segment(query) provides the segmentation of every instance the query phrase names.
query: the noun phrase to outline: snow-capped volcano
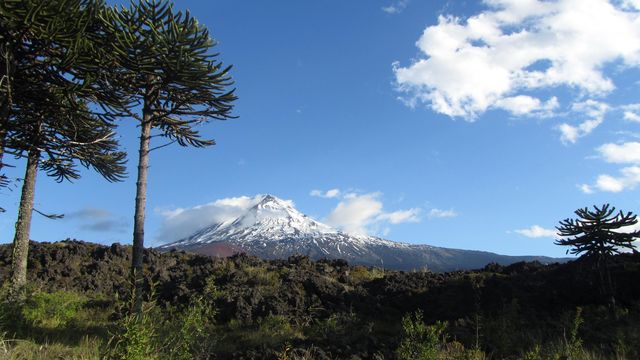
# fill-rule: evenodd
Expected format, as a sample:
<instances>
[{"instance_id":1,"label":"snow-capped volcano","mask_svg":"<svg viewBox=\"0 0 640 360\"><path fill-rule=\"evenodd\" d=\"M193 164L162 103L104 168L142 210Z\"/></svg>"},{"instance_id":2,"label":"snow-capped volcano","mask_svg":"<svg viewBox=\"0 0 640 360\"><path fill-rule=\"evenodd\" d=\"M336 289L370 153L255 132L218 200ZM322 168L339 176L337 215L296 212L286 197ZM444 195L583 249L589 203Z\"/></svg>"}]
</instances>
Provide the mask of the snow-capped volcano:
<instances>
[{"instance_id":1,"label":"snow-capped volcano","mask_svg":"<svg viewBox=\"0 0 640 360\"><path fill-rule=\"evenodd\" d=\"M435 271L441 271L482 267L491 261L506 264L524 260L532 260L534 257L511 257L484 252L441 248L424 245L413 245L391 241L371 236L348 234L312 219L296 210L291 202L283 200L271 195L264 195L255 205L236 218L229 221L215 223L197 231L189 237L158 247L162 250L179 249L215 256L226 256L242 252L268 259L283 258L298 254L305 255L315 259L326 258L343 258L351 263L400 269L428 268ZM536 256L537 260L549 260Z\"/></svg>"},{"instance_id":2,"label":"snow-capped volcano","mask_svg":"<svg viewBox=\"0 0 640 360\"><path fill-rule=\"evenodd\" d=\"M373 237L347 234L310 218L296 210L291 203L270 195L265 195L258 203L234 220L220 223L216 223L198 231L186 238L160 247L161 249L180 248L209 252L213 255L227 247L268 258L287 257L294 254L300 254L316 257L344 258L352 261L368 252L368 245L404 246L401 244ZM207 251L208 245L214 245L215 251Z\"/></svg>"},{"instance_id":3,"label":"snow-capped volcano","mask_svg":"<svg viewBox=\"0 0 640 360\"><path fill-rule=\"evenodd\" d=\"M216 232L225 237L234 237L239 236L245 240L257 237L265 237L273 241L281 240L293 236L299 236L303 234L315 236L327 233L335 233L336 231L329 227L310 218L296 210L291 203L277 198L271 195L265 195L260 202L248 210L245 214L228 224L222 224L216 228ZM219 233L222 229L223 233Z\"/></svg>"}]
</instances>

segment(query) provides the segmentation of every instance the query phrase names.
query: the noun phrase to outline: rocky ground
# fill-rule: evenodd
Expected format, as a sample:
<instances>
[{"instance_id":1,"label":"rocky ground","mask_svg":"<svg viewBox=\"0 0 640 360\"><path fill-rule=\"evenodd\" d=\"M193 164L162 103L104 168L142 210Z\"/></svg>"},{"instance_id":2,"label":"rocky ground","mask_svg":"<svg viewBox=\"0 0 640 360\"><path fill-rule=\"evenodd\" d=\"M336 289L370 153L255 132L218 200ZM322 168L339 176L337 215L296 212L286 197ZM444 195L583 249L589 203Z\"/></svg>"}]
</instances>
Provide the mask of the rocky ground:
<instances>
[{"instance_id":1,"label":"rocky ground","mask_svg":"<svg viewBox=\"0 0 640 360\"><path fill-rule=\"evenodd\" d=\"M181 252L160 253L154 250L145 250L147 285L159 302L179 306L206 292L213 294L219 323L254 324L272 316L281 316L302 327L332 319L344 324L342 331L351 330L330 340L313 342L320 352L324 348L334 356L357 353L365 358L395 348L401 317L418 309L423 310L426 321L445 320L449 322L449 334L468 346L476 341L480 318L486 351L497 348L497 341L488 332L511 312L517 312L519 322L552 329L563 326L554 319L579 307L604 306L609 302L598 293L598 278L589 261L581 260L563 264L517 263L506 267L492 264L476 271L443 273L389 271L382 269L349 266L344 260L312 261L302 256L266 261L242 255L219 259ZM69 240L55 243L31 243L29 255L29 280L46 290L70 290L100 295L107 299L125 298L127 294L131 247L120 245L105 246ZM617 306L621 308L637 308L640 301L640 255L627 254L616 257L610 264ZM1 245L0 250L0 282L6 281L9 271L10 245Z\"/></svg>"}]
</instances>

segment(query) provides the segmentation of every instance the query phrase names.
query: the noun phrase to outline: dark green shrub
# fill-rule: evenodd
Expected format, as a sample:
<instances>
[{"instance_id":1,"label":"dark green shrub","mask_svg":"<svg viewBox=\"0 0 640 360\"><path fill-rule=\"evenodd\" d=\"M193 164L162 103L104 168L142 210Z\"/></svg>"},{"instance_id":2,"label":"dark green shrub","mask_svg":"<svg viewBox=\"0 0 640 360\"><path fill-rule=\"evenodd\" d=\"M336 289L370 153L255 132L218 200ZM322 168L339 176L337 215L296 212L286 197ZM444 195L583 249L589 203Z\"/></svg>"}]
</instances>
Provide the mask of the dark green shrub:
<instances>
[{"instance_id":1,"label":"dark green shrub","mask_svg":"<svg viewBox=\"0 0 640 360\"><path fill-rule=\"evenodd\" d=\"M444 335L447 324L439 321L432 325L426 325L423 320L423 312L419 310L412 315L404 316L402 320L403 335L399 346L396 351L398 359L403 360L424 360L437 359L440 350L441 344L445 343Z\"/></svg>"},{"instance_id":2,"label":"dark green shrub","mask_svg":"<svg viewBox=\"0 0 640 360\"><path fill-rule=\"evenodd\" d=\"M202 297L196 297L186 308L181 311L177 312L175 317L168 322L179 324L178 328L171 329L165 347L169 351L171 359L180 360L187 360L204 357L215 343L214 329L216 312L214 307Z\"/></svg>"},{"instance_id":3,"label":"dark green shrub","mask_svg":"<svg viewBox=\"0 0 640 360\"><path fill-rule=\"evenodd\" d=\"M154 301L143 302L141 314L131 314L126 307L120 311L126 311L125 316L118 321L116 330L112 335L107 345L107 354L106 358L110 359L125 360L141 360L154 359L158 358L158 327L161 323L163 318L159 308ZM133 298L128 301L131 309Z\"/></svg>"},{"instance_id":4,"label":"dark green shrub","mask_svg":"<svg viewBox=\"0 0 640 360\"><path fill-rule=\"evenodd\" d=\"M370 281L384 277L384 270L379 268L370 268L363 266L354 266L350 271L350 279L353 284L357 284Z\"/></svg>"},{"instance_id":5,"label":"dark green shrub","mask_svg":"<svg viewBox=\"0 0 640 360\"><path fill-rule=\"evenodd\" d=\"M61 291L57 291L52 293L40 292L34 293L30 295L24 304L21 310L21 314L25 322L35 327L48 328L57 328L67 326L76 317L78 310L82 308L86 302L86 297L73 292Z\"/></svg>"}]
</instances>

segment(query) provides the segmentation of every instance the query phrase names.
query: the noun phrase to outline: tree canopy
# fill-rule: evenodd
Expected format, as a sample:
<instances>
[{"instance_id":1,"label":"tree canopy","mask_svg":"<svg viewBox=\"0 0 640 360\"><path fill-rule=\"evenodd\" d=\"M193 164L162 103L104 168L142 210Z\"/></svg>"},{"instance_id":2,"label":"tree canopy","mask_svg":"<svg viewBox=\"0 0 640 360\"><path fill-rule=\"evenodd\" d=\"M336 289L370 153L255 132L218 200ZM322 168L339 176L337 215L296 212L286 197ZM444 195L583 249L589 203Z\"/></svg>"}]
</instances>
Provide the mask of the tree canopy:
<instances>
[{"instance_id":1,"label":"tree canopy","mask_svg":"<svg viewBox=\"0 0 640 360\"><path fill-rule=\"evenodd\" d=\"M634 250L635 246L634 241L640 237L640 230L628 232L614 231L637 224L637 216L630 212L624 213L623 211L615 212L615 207L605 204L600 207L594 205L592 210L586 207L576 210L577 219L568 218L559 222L556 228L560 237L554 244L572 247L566 251L571 254L602 257L617 254L623 249Z\"/></svg>"},{"instance_id":2,"label":"tree canopy","mask_svg":"<svg viewBox=\"0 0 640 360\"><path fill-rule=\"evenodd\" d=\"M164 0L141 0L137 3L132 1L129 8L121 7L109 8L103 17L116 65L108 81L121 89L123 94L122 102L127 116L140 122L140 138L133 235L132 276L135 287L133 312L140 312L142 304L142 265L144 242L144 230L149 154L153 150L174 143L184 146L204 147L216 144L212 139L203 139L195 127L212 119L221 120L232 118L233 103L236 99L229 74L230 66L224 66L210 50L216 43L210 36L208 30L187 12L175 12L171 3ZM158 136L168 139L168 143L150 149L151 138Z\"/></svg>"},{"instance_id":3,"label":"tree canopy","mask_svg":"<svg viewBox=\"0 0 640 360\"><path fill-rule=\"evenodd\" d=\"M0 167L5 153L27 159L13 245L12 268L12 291L16 292L26 283L27 257L31 218L33 210L36 176L39 168L60 181L80 178L77 164L94 169L109 181L120 181L125 173L125 153L120 151L114 136L113 116L110 111L97 111L117 104L109 88L94 85L94 78L101 73L92 71L97 67L103 66L100 54L104 39L98 14L105 8L102 0L63 0L47 1L25 0L21 1L9 0L0 3L2 74L0 126Z\"/></svg>"}]
</instances>

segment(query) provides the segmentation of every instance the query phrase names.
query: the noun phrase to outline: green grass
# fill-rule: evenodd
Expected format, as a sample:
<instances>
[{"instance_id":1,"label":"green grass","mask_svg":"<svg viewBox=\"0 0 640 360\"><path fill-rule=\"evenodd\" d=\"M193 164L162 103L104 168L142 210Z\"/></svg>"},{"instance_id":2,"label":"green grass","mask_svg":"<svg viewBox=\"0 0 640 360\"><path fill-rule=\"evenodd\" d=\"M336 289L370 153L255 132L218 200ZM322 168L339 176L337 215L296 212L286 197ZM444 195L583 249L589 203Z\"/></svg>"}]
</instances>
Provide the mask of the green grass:
<instances>
[{"instance_id":1,"label":"green grass","mask_svg":"<svg viewBox=\"0 0 640 360\"><path fill-rule=\"evenodd\" d=\"M313 281L338 289L334 294L321 299L310 293L303 282L290 284L291 270L243 263L236 266L226 266L205 282L199 292L190 293L190 302L185 304L157 303L150 298L141 317L127 316L128 301L99 295L65 291L44 292L37 289L28 289L22 301L9 301L0 293L0 359L127 359L202 359L213 353L220 359L246 358L285 359L310 359L326 355L330 358L361 358L396 359L484 360L489 359L538 360L549 359L620 360L640 358L640 303L628 304L613 311L608 306L591 305L580 308L557 309L547 312L520 305L519 300L506 301L493 312L473 310L447 322L439 315L449 307L429 307L429 298L415 306L425 312L411 310L403 313L397 302L384 303L374 312L363 312L359 301L373 302L372 298L361 299L354 295L364 287L381 285L370 281L385 275L379 270L361 267L353 267L348 280L339 280L328 271L319 275ZM288 309L284 303L272 307L271 298L282 293L290 295L289 300L301 301ZM244 317L234 307L240 297L251 313ZM419 290L413 293L401 293L400 302L423 296ZM444 287L436 295L455 301L450 288ZM473 296L475 289L456 285L454 289ZM228 282L233 276L239 285L229 286Z\"/></svg>"}]
</instances>

